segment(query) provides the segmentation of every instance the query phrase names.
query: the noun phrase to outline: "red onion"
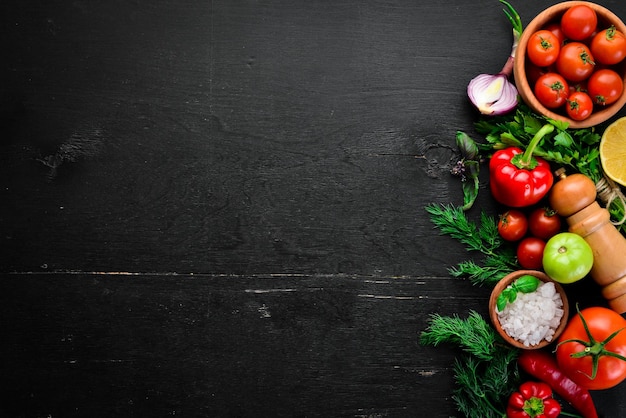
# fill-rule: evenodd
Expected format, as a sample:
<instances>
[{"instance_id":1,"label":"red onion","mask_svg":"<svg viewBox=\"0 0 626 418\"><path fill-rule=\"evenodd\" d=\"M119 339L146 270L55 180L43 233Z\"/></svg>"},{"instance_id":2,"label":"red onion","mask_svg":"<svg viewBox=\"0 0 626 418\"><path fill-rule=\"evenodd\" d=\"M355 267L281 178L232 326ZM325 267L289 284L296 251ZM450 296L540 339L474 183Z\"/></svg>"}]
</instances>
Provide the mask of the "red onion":
<instances>
[{"instance_id":1,"label":"red onion","mask_svg":"<svg viewBox=\"0 0 626 418\"><path fill-rule=\"evenodd\" d=\"M504 11L513 27L513 44L511 53L500 73L496 74L482 74L472 79L468 85L467 90L468 96L473 104L482 114L489 115L499 115L507 113L514 109L518 103L518 92L516 88L509 80L513 67L515 53L523 30L520 17L513 7L504 0L499 1L507 7Z\"/></svg>"}]
</instances>

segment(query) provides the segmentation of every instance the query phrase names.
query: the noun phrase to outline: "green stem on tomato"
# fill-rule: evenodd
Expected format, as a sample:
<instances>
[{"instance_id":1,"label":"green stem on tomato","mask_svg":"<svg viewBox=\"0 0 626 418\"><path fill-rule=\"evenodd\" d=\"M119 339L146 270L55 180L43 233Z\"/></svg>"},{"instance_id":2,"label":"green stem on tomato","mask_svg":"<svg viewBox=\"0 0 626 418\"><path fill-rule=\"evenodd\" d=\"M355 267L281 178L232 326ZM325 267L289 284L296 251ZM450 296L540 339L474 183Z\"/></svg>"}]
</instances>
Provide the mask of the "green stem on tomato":
<instances>
[{"instance_id":1,"label":"green stem on tomato","mask_svg":"<svg viewBox=\"0 0 626 418\"><path fill-rule=\"evenodd\" d=\"M599 360L602 356L607 356L616 358L626 362L626 357L614 352L605 349L605 345L614 338L621 332L626 330L626 328L620 329L612 333L609 337L602 341L597 341L590 332L587 322L581 313L577 304L576 308L578 316L579 316L589 341L574 339L565 340L558 343L557 347L565 343L574 342L581 344L585 347L582 351L570 354L572 358L591 357L592 365L592 374L588 375L584 373L591 380L595 379L598 370Z\"/></svg>"}]
</instances>

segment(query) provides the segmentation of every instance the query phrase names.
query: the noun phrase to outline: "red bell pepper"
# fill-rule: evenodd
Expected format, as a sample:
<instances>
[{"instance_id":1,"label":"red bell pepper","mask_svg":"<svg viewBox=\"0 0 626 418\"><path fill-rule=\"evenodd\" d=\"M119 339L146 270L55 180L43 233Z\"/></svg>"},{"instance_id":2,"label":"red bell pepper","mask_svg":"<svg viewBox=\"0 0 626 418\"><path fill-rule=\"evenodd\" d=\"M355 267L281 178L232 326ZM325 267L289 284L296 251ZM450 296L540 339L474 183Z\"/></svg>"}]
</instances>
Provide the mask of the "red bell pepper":
<instances>
[{"instance_id":1,"label":"red bell pepper","mask_svg":"<svg viewBox=\"0 0 626 418\"><path fill-rule=\"evenodd\" d=\"M561 407L557 400L552 397L552 390L546 383L529 381L520 385L519 390L511 395L508 402L506 414L507 418L554 418L558 417L561 411Z\"/></svg>"},{"instance_id":2,"label":"red bell pepper","mask_svg":"<svg viewBox=\"0 0 626 418\"><path fill-rule=\"evenodd\" d=\"M549 163L540 157L534 157L533 153L537 145L544 136L555 130L552 124L546 124L537 132L524 151L517 147L511 147L497 151L492 156L489 164L490 180L490 187L493 197L499 202L510 207L523 207L535 204L545 196L551 188L554 181Z\"/></svg>"}]
</instances>

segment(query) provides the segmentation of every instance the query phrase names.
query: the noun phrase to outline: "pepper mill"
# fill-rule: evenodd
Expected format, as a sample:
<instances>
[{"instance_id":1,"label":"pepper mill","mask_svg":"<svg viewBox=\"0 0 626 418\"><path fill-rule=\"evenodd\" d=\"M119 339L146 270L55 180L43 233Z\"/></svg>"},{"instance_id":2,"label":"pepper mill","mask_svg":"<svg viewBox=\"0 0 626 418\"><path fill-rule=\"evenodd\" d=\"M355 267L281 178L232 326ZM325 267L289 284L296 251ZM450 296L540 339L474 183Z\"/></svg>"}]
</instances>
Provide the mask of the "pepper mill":
<instances>
[{"instance_id":1,"label":"pepper mill","mask_svg":"<svg viewBox=\"0 0 626 418\"><path fill-rule=\"evenodd\" d=\"M607 209L600 206L596 200L597 193L594 182L585 175L579 173L565 175L565 169L559 169L555 174L558 179L551 191L549 197L549 203L560 215L565 217L569 226L569 231L577 234L584 238L593 251L594 260L590 275L602 288L602 295L608 302L610 308L621 314L626 312L626 239L615 227L610 221L610 215Z\"/></svg>"}]
</instances>

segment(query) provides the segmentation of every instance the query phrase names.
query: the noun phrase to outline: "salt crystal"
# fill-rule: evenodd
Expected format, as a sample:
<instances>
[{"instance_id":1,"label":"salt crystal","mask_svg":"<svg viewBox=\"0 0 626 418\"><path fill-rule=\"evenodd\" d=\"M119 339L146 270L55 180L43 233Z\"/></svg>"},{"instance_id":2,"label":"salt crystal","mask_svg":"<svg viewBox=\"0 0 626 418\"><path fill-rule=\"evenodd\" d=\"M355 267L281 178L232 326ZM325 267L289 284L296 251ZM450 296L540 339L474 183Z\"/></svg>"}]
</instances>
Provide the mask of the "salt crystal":
<instances>
[{"instance_id":1,"label":"salt crystal","mask_svg":"<svg viewBox=\"0 0 626 418\"><path fill-rule=\"evenodd\" d=\"M553 282L542 282L534 293L518 293L516 300L512 303L508 303L503 310L496 312L502 327L508 335L527 346L538 345L542 340L551 341L564 313L562 308L563 302L555 287Z\"/></svg>"}]
</instances>

